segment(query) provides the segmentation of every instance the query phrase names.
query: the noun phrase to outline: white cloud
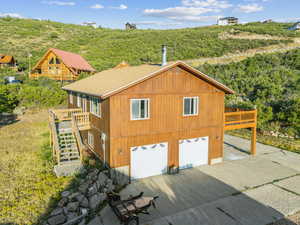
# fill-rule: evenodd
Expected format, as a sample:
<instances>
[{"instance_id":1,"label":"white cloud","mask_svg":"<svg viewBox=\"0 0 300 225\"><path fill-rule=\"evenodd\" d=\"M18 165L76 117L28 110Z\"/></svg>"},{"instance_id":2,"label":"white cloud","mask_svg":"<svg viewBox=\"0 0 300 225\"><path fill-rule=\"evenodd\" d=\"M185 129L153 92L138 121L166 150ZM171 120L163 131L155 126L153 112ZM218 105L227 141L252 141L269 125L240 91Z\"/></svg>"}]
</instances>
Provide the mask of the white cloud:
<instances>
[{"instance_id":1,"label":"white cloud","mask_svg":"<svg viewBox=\"0 0 300 225\"><path fill-rule=\"evenodd\" d=\"M215 9L206 8L200 7L173 7L175 8L157 9L145 9L144 12L145 15L157 17L165 17L169 18L173 17L190 16L198 16L205 13L212 12L219 12L219 10Z\"/></svg>"},{"instance_id":2,"label":"white cloud","mask_svg":"<svg viewBox=\"0 0 300 225\"><path fill-rule=\"evenodd\" d=\"M43 4L53 5L64 6L73 6L77 3L73 2L67 1L69 2L61 1L42 1Z\"/></svg>"},{"instance_id":3,"label":"white cloud","mask_svg":"<svg viewBox=\"0 0 300 225\"><path fill-rule=\"evenodd\" d=\"M113 9L124 10L128 9L128 6L123 4L119 5L121 6L113 7L109 7Z\"/></svg>"},{"instance_id":4,"label":"white cloud","mask_svg":"<svg viewBox=\"0 0 300 225\"><path fill-rule=\"evenodd\" d=\"M241 12L248 13L252 13L256 12L263 11L264 7L263 9L263 6L261 6L255 3L255 4L239 5L238 6L237 10Z\"/></svg>"},{"instance_id":5,"label":"white cloud","mask_svg":"<svg viewBox=\"0 0 300 225\"><path fill-rule=\"evenodd\" d=\"M20 18L24 18L24 17L17 13L0 13L0 17L7 17Z\"/></svg>"},{"instance_id":6,"label":"white cloud","mask_svg":"<svg viewBox=\"0 0 300 225\"><path fill-rule=\"evenodd\" d=\"M97 4L93 5L89 8L96 9L100 9L104 8L104 6L100 4Z\"/></svg>"},{"instance_id":7,"label":"white cloud","mask_svg":"<svg viewBox=\"0 0 300 225\"><path fill-rule=\"evenodd\" d=\"M202 7L217 8L224 9L232 7L232 4L225 0L191 0L182 0L182 5L192 7Z\"/></svg>"}]
</instances>

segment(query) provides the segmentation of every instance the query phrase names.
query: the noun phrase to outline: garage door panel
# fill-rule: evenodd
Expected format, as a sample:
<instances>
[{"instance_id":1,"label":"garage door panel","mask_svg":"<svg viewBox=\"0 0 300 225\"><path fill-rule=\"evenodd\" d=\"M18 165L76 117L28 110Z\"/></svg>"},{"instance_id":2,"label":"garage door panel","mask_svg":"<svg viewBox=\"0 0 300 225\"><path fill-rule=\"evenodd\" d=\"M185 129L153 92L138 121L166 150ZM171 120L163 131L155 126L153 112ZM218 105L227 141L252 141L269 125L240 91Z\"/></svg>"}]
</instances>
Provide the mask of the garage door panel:
<instances>
[{"instance_id":1,"label":"garage door panel","mask_svg":"<svg viewBox=\"0 0 300 225\"><path fill-rule=\"evenodd\" d=\"M209 138L207 137L199 137L197 138L181 140L179 142L179 165L180 169L182 169L194 167L208 164L208 148Z\"/></svg>"},{"instance_id":2,"label":"garage door panel","mask_svg":"<svg viewBox=\"0 0 300 225\"><path fill-rule=\"evenodd\" d=\"M138 179L162 174L167 172L168 158L168 143L159 143L155 144L143 146L133 147L131 149L131 175L132 179Z\"/></svg>"}]
</instances>

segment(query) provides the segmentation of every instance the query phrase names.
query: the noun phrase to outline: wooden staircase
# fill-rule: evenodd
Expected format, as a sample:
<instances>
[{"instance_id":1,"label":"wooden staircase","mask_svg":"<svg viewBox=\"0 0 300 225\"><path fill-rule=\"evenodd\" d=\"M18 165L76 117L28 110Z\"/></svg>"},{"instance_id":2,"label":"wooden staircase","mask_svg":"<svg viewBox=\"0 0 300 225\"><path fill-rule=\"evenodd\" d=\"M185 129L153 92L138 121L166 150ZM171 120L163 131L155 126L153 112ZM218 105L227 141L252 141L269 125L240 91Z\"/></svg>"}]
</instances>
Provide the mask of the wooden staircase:
<instances>
[{"instance_id":1,"label":"wooden staircase","mask_svg":"<svg viewBox=\"0 0 300 225\"><path fill-rule=\"evenodd\" d=\"M51 144L53 148L53 157L56 159L57 165L54 166L54 171L57 176L67 176L72 174L76 172L82 168L83 153L89 148L83 142L80 132L82 130L89 129L89 113L84 113L79 109L70 109L68 110L61 110L49 111L49 116L50 136Z\"/></svg>"},{"instance_id":2,"label":"wooden staircase","mask_svg":"<svg viewBox=\"0 0 300 225\"><path fill-rule=\"evenodd\" d=\"M68 131L62 131L64 132L58 131L58 140L59 146L60 152L59 150L60 158L59 156L60 162L61 163L68 163L76 161L80 162L80 154L77 145L75 137L71 129Z\"/></svg>"}]
</instances>

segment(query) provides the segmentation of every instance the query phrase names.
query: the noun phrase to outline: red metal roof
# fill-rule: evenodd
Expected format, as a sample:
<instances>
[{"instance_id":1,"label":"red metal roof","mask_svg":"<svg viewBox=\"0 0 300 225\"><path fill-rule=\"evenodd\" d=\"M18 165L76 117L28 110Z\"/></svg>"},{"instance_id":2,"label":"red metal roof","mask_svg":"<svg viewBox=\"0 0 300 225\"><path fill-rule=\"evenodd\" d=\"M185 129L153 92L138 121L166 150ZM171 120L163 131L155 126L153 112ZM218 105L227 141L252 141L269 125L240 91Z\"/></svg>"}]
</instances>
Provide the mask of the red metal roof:
<instances>
[{"instance_id":1,"label":"red metal roof","mask_svg":"<svg viewBox=\"0 0 300 225\"><path fill-rule=\"evenodd\" d=\"M70 68L73 68L79 70L89 71L94 72L95 70L83 57L77 54L53 48L51 48L50 51L53 51L64 63L64 64Z\"/></svg>"}]
</instances>

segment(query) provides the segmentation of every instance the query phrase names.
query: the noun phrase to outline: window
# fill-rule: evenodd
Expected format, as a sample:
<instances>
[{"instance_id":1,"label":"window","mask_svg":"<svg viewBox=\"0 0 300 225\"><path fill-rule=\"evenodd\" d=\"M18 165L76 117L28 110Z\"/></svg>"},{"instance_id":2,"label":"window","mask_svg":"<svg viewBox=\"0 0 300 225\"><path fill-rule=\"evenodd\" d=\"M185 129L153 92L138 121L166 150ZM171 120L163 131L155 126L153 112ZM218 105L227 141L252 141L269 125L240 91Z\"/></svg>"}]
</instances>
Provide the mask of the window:
<instances>
[{"instance_id":1,"label":"window","mask_svg":"<svg viewBox=\"0 0 300 225\"><path fill-rule=\"evenodd\" d=\"M56 64L60 64L60 61L57 57L56 60Z\"/></svg>"},{"instance_id":2,"label":"window","mask_svg":"<svg viewBox=\"0 0 300 225\"><path fill-rule=\"evenodd\" d=\"M101 112L100 107L101 109L100 100L100 99L96 97L90 97L90 112L98 116L101 116Z\"/></svg>"},{"instance_id":3,"label":"window","mask_svg":"<svg viewBox=\"0 0 300 225\"><path fill-rule=\"evenodd\" d=\"M131 99L131 120L138 120L149 119L149 104L150 100L148 99Z\"/></svg>"},{"instance_id":4,"label":"window","mask_svg":"<svg viewBox=\"0 0 300 225\"><path fill-rule=\"evenodd\" d=\"M49 62L49 64L54 64L55 59L53 58L51 58Z\"/></svg>"},{"instance_id":5,"label":"window","mask_svg":"<svg viewBox=\"0 0 300 225\"><path fill-rule=\"evenodd\" d=\"M184 97L183 108L183 115L186 116L198 115L199 99L198 97Z\"/></svg>"},{"instance_id":6,"label":"window","mask_svg":"<svg viewBox=\"0 0 300 225\"><path fill-rule=\"evenodd\" d=\"M77 94L77 107L81 107L81 95L79 94Z\"/></svg>"},{"instance_id":7,"label":"window","mask_svg":"<svg viewBox=\"0 0 300 225\"><path fill-rule=\"evenodd\" d=\"M73 104L73 93L71 92L69 92L69 103L72 104Z\"/></svg>"},{"instance_id":8,"label":"window","mask_svg":"<svg viewBox=\"0 0 300 225\"><path fill-rule=\"evenodd\" d=\"M88 145L93 148L94 148L94 136L89 130L88 132Z\"/></svg>"}]
</instances>

